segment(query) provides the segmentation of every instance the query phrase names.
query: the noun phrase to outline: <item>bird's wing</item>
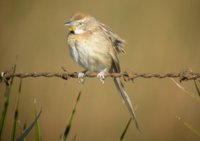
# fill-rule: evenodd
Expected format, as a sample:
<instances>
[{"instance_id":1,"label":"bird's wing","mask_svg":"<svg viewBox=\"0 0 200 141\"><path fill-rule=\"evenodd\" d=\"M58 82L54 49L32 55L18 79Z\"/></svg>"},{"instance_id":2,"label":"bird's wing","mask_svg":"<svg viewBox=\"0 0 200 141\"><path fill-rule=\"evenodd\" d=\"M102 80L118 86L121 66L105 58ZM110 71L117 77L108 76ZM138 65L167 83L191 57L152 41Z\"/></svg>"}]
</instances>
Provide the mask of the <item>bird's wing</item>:
<instances>
[{"instance_id":1,"label":"bird's wing","mask_svg":"<svg viewBox=\"0 0 200 141\"><path fill-rule=\"evenodd\" d=\"M102 23L100 23L100 27L109 37L112 42L113 46L118 53L125 53L125 49L124 51L123 47L126 43L126 41L120 38L116 33L112 32L112 31L109 27Z\"/></svg>"}]
</instances>

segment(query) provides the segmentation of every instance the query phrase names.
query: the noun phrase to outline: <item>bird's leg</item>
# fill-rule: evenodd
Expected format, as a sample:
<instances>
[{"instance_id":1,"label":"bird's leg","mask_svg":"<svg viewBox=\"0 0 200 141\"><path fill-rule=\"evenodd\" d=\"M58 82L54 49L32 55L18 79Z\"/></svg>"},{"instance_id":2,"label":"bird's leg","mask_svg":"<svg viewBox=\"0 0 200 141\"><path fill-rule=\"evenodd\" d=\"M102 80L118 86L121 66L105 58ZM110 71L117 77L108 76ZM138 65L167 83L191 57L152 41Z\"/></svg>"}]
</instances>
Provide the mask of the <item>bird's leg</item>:
<instances>
[{"instance_id":1,"label":"bird's leg","mask_svg":"<svg viewBox=\"0 0 200 141\"><path fill-rule=\"evenodd\" d=\"M78 73L79 82L83 84L85 81L85 73L89 70L85 70Z\"/></svg>"},{"instance_id":2,"label":"bird's leg","mask_svg":"<svg viewBox=\"0 0 200 141\"><path fill-rule=\"evenodd\" d=\"M103 84L104 84L105 75L107 72L107 68L105 68L105 69L101 71L97 74L97 79L98 77Z\"/></svg>"}]
</instances>

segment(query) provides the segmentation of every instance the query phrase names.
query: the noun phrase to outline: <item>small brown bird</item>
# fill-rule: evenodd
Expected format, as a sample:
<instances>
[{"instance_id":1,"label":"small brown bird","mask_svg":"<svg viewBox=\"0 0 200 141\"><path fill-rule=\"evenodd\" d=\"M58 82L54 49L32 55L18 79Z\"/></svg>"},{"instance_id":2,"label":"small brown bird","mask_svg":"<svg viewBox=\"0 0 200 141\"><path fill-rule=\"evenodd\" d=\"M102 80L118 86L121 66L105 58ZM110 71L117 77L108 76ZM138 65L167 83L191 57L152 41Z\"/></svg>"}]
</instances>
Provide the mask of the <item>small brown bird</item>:
<instances>
[{"instance_id":1,"label":"small brown bird","mask_svg":"<svg viewBox=\"0 0 200 141\"><path fill-rule=\"evenodd\" d=\"M104 77L106 73L111 73L115 72L118 73L120 72L120 68L118 56L118 53L125 52L123 48L122 48L125 43L125 41L121 39L118 35L111 31L111 29L102 23L101 23L91 16L83 13L76 13L64 24L69 27L69 33L67 39L70 54L73 60L81 66L87 70L98 73L97 77L102 81L106 78ZM122 83L119 78L113 78L115 85L126 105L138 130L141 131L139 127L133 107L128 95L127 94ZM84 75L79 75L82 76Z\"/></svg>"}]
</instances>

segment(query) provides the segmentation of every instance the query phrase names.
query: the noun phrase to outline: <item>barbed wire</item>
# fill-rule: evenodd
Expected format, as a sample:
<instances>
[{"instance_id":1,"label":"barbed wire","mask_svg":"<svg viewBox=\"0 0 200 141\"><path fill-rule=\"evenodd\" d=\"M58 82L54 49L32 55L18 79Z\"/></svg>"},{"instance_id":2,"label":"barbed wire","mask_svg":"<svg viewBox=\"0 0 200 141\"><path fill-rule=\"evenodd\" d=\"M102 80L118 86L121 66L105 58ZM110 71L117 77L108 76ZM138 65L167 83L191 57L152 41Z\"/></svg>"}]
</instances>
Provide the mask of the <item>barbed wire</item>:
<instances>
[{"instance_id":1,"label":"barbed wire","mask_svg":"<svg viewBox=\"0 0 200 141\"><path fill-rule=\"evenodd\" d=\"M134 80L137 78L157 78L161 79L166 78L177 78L181 81L191 80L195 80L200 79L200 73L189 71L191 70L186 70L181 72L175 73L165 73L161 74L157 73L138 73L130 71L126 71L119 73L110 73L105 75L105 79L107 77L122 77L125 81ZM16 73L12 71L9 71L1 72L0 80L6 80L6 81L13 77L26 78L32 77L30 78L45 77L50 78L55 77L67 80L71 78L78 78L78 73L80 72L69 72L65 70L64 72L53 73L49 72L32 72L28 73L22 72L18 72ZM85 77L96 77L97 75L97 73L87 72L85 73Z\"/></svg>"}]
</instances>

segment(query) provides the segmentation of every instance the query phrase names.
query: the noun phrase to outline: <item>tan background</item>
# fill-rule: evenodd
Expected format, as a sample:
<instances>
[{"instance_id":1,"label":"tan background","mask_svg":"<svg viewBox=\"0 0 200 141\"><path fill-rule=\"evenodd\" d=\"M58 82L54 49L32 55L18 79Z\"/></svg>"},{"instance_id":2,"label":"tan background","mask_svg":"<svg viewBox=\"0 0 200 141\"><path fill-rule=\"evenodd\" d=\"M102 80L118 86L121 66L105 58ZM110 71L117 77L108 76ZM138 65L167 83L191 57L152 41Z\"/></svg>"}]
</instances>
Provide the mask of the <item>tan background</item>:
<instances>
[{"instance_id":1,"label":"tan background","mask_svg":"<svg viewBox=\"0 0 200 141\"><path fill-rule=\"evenodd\" d=\"M88 13L96 17L100 21L108 25L124 39L128 42L126 48L127 54L120 56L122 70L131 69L137 72L152 72L156 73L177 72L190 68L196 72L200 72L200 0L150 0L103 0L99 1L91 0L65 0L60 1L38 0L0 0L0 71L7 70L16 62L18 72L31 72L38 71L61 72L61 65L70 71L77 71L82 70L69 58L66 42L66 38L67 32L64 23L74 12L81 11ZM87 79L85 86L83 87L74 79L67 81L55 78L50 79L44 78L30 79L24 79L23 83L19 117L22 123L26 122L30 123L34 115L34 109L33 98L37 98L38 109L42 107L43 112L40 118L41 133L44 141L53 141L58 140L66 125L78 92L83 88L83 92L73 124L70 139L76 134L79 141L113 141L118 140L129 117L128 113L112 83L111 79L107 79L103 86L98 79ZM180 116L188 123L200 132L200 103L193 98L182 91L169 79L137 79L134 84L130 82L125 84L128 92L137 109L137 115L143 134L139 134L132 123L124 140L129 141L135 140L140 141L175 141L182 140L196 141L200 138L176 119L176 116ZM4 140L8 139L9 133L11 127L17 89L20 80L15 78L6 125L4 132ZM195 88L192 81L183 83L184 87L192 93L196 93ZM0 89L1 93L0 98L1 105L0 109L2 110L3 94L4 87L1 84ZM27 137L30 141L34 140L34 132Z\"/></svg>"}]
</instances>

